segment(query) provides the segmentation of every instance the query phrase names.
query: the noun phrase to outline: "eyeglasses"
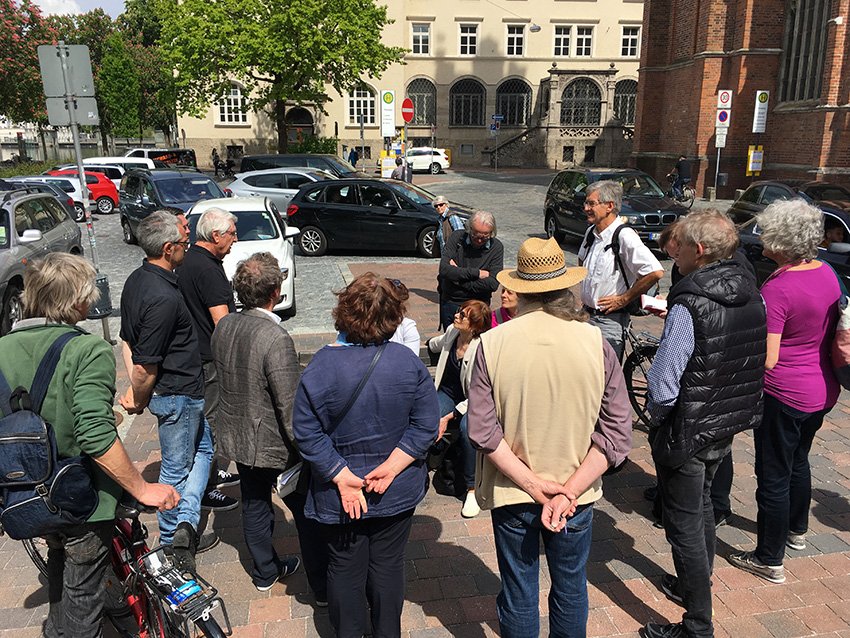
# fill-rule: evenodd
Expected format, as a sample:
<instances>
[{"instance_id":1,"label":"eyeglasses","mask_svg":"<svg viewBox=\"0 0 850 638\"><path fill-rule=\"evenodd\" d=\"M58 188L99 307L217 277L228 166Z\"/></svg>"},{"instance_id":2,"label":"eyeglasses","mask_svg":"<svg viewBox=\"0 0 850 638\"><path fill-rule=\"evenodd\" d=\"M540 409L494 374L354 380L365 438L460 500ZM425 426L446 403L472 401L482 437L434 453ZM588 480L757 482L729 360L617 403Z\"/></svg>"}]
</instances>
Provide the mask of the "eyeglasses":
<instances>
[{"instance_id":1,"label":"eyeglasses","mask_svg":"<svg viewBox=\"0 0 850 638\"><path fill-rule=\"evenodd\" d=\"M404 284L398 279L384 278L395 287L397 288L401 288Z\"/></svg>"},{"instance_id":2,"label":"eyeglasses","mask_svg":"<svg viewBox=\"0 0 850 638\"><path fill-rule=\"evenodd\" d=\"M433 206L438 207L444 207L449 205L446 203L438 203Z\"/></svg>"},{"instance_id":3,"label":"eyeglasses","mask_svg":"<svg viewBox=\"0 0 850 638\"><path fill-rule=\"evenodd\" d=\"M484 232L478 232L471 229L470 234L471 238L480 239L489 239L492 233L490 231Z\"/></svg>"},{"instance_id":4,"label":"eyeglasses","mask_svg":"<svg viewBox=\"0 0 850 638\"><path fill-rule=\"evenodd\" d=\"M230 235L233 237L237 237L238 233L237 230L229 230L221 233L223 235Z\"/></svg>"},{"instance_id":5,"label":"eyeglasses","mask_svg":"<svg viewBox=\"0 0 850 638\"><path fill-rule=\"evenodd\" d=\"M584 205L586 207L594 207L600 204L606 203L608 202L597 201L585 200Z\"/></svg>"},{"instance_id":6,"label":"eyeglasses","mask_svg":"<svg viewBox=\"0 0 850 638\"><path fill-rule=\"evenodd\" d=\"M184 249L188 247L190 245L190 241L186 240L187 241L182 241L170 242L171 244L176 245L182 246Z\"/></svg>"},{"instance_id":7,"label":"eyeglasses","mask_svg":"<svg viewBox=\"0 0 850 638\"><path fill-rule=\"evenodd\" d=\"M454 314L462 319L467 319L468 315L466 311L464 310L459 310Z\"/></svg>"}]
</instances>

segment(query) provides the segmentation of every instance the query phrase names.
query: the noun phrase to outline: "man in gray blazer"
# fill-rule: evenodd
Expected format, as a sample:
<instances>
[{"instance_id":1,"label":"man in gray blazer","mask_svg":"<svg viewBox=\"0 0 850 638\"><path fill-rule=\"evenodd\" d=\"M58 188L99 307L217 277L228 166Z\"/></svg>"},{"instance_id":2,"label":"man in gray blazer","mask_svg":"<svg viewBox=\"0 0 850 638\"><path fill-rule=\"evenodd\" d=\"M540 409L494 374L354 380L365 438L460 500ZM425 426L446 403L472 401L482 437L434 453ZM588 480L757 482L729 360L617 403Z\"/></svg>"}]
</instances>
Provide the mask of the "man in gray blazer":
<instances>
[{"instance_id":1,"label":"man in gray blazer","mask_svg":"<svg viewBox=\"0 0 850 638\"><path fill-rule=\"evenodd\" d=\"M223 456L236 462L241 479L243 534L253 561L252 580L259 591L267 591L280 579L296 571L301 563L297 556L279 559L272 542L275 514L272 502L272 492L279 474L300 461L292 432L292 405L300 374L300 368L292 339L271 310L280 298L282 276L278 262L270 253L257 253L239 264L233 279L233 285L243 309L242 313L225 315L217 324L211 339L212 353L220 383L220 400L217 417L217 442ZM284 502L294 517L309 582L319 606L327 605L326 582L327 560L315 523L304 517L305 494L296 491L284 497Z\"/></svg>"}]
</instances>

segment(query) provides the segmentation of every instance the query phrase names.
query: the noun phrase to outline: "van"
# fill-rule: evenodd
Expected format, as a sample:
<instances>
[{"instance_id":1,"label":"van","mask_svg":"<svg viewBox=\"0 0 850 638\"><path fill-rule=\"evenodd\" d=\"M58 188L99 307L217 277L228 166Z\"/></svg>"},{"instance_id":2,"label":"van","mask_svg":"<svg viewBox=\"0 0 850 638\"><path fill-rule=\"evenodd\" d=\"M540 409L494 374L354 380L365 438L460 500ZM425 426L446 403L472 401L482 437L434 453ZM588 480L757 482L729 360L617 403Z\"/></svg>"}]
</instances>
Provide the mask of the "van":
<instances>
[{"instance_id":1,"label":"van","mask_svg":"<svg viewBox=\"0 0 850 638\"><path fill-rule=\"evenodd\" d=\"M189 166L197 168L197 164L196 155L194 149L184 148L173 148L169 149L151 148L135 148L129 150L125 153L125 157L136 158L146 158L152 160L161 162L168 167Z\"/></svg>"},{"instance_id":2,"label":"van","mask_svg":"<svg viewBox=\"0 0 850 638\"><path fill-rule=\"evenodd\" d=\"M87 165L91 164L96 165L109 165L118 166L124 169L125 173L132 168L144 168L153 169L159 167L156 162L150 159L142 157L108 156L102 157L91 157L83 159L83 164Z\"/></svg>"}]
</instances>

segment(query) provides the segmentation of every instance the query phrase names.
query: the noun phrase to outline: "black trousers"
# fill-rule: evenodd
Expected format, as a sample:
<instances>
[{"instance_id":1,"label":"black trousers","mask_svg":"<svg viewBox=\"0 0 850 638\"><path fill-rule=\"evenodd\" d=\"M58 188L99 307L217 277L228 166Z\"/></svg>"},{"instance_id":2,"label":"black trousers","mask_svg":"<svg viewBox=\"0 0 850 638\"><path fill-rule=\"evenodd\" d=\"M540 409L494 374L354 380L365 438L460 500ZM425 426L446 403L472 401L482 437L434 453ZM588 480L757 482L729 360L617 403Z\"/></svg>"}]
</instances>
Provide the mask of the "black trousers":
<instances>
[{"instance_id":1,"label":"black trousers","mask_svg":"<svg viewBox=\"0 0 850 638\"><path fill-rule=\"evenodd\" d=\"M405 587L404 554L412 523L413 509L393 516L362 519L339 525L321 525L329 557L327 586L330 617L338 638L360 638L368 632L367 605L371 608L371 635L375 638L398 638L401 633L401 618Z\"/></svg>"},{"instance_id":2,"label":"black trousers","mask_svg":"<svg viewBox=\"0 0 850 638\"><path fill-rule=\"evenodd\" d=\"M716 521L723 517L728 517L731 513L731 500L730 496L733 480L733 459L731 451L724 457L717 468L712 482L710 496ZM653 507L653 517L660 521L663 517L660 490L656 495Z\"/></svg>"},{"instance_id":3,"label":"black trousers","mask_svg":"<svg viewBox=\"0 0 850 638\"><path fill-rule=\"evenodd\" d=\"M254 468L237 463L241 480L243 536L254 563L251 572L253 584L263 586L273 583L278 577L280 570L280 561L272 542L275 523L275 514L272 502L272 496L275 480L282 470L271 468ZM310 586L317 600L327 600L327 552L322 537L320 524L304 516L305 495L294 492L284 498L284 503L293 515L300 545L303 564Z\"/></svg>"}]
</instances>

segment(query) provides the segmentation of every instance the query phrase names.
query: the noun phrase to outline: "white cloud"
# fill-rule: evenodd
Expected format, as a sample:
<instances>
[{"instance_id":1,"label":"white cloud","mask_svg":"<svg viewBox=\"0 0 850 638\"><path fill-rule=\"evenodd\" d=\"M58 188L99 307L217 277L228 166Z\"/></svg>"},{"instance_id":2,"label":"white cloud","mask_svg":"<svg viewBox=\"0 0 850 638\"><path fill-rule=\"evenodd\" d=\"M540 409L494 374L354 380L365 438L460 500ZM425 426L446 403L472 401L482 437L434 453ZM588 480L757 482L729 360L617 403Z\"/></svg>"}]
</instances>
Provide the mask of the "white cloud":
<instances>
[{"instance_id":1,"label":"white cloud","mask_svg":"<svg viewBox=\"0 0 850 638\"><path fill-rule=\"evenodd\" d=\"M76 0L35 0L45 15L79 14L84 12Z\"/></svg>"}]
</instances>

